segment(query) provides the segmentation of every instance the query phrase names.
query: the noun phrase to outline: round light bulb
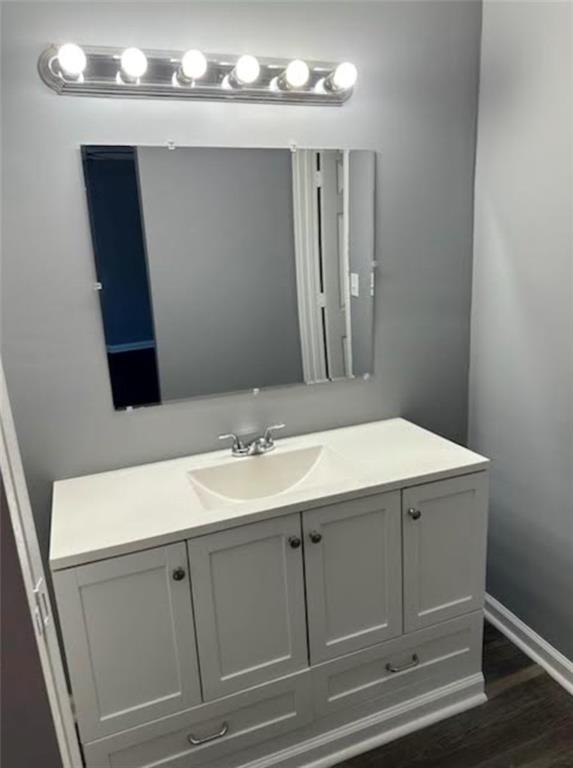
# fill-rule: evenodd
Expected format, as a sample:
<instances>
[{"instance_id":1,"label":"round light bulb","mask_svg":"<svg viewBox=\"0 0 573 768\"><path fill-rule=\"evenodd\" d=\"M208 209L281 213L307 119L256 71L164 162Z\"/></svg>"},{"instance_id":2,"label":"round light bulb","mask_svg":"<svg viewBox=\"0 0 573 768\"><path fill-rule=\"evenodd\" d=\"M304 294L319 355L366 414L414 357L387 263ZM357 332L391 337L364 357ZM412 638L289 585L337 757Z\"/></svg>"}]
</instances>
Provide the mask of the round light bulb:
<instances>
[{"instance_id":1,"label":"round light bulb","mask_svg":"<svg viewBox=\"0 0 573 768\"><path fill-rule=\"evenodd\" d=\"M256 57L247 54L240 57L236 63L234 70L234 75L237 81L243 85L253 84L258 78L260 73L260 66Z\"/></svg>"},{"instance_id":2,"label":"round light bulb","mask_svg":"<svg viewBox=\"0 0 573 768\"><path fill-rule=\"evenodd\" d=\"M73 43L65 43L58 50L57 56L58 62L62 70L69 76L77 78L82 74L86 67L87 62L85 54L81 47Z\"/></svg>"},{"instance_id":3,"label":"round light bulb","mask_svg":"<svg viewBox=\"0 0 573 768\"><path fill-rule=\"evenodd\" d=\"M204 76L207 70L207 59L201 51L197 50L188 50L181 59L181 70L185 78L189 80L194 80L199 79Z\"/></svg>"},{"instance_id":4,"label":"round light bulb","mask_svg":"<svg viewBox=\"0 0 573 768\"><path fill-rule=\"evenodd\" d=\"M345 61L337 66L332 76L332 83L337 90L347 90L353 87L357 79L357 70L354 64Z\"/></svg>"},{"instance_id":5,"label":"round light bulb","mask_svg":"<svg viewBox=\"0 0 573 768\"><path fill-rule=\"evenodd\" d=\"M286 69L285 76L287 84L291 87L296 88L302 88L307 82L310 75L310 71L308 65L303 60L297 59L289 63Z\"/></svg>"},{"instance_id":6,"label":"round light bulb","mask_svg":"<svg viewBox=\"0 0 573 768\"><path fill-rule=\"evenodd\" d=\"M137 79L144 75L147 70L147 59L144 52L137 48L133 47L125 50L121 56L121 67L124 73L130 78Z\"/></svg>"}]
</instances>

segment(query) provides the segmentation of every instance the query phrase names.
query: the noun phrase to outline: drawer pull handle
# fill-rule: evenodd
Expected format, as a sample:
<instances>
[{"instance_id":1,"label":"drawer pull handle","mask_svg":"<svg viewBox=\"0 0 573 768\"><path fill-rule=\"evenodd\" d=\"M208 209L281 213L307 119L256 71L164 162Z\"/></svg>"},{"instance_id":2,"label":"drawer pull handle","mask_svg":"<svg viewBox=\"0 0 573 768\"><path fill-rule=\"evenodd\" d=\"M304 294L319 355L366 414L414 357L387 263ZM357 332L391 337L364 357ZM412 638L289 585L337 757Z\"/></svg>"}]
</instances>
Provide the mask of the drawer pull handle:
<instances>
[{"instance_id":1,"label":"drawer pull handle","mask_svg":"<svg viewBox=\"0 0 573 768\"><path fill-rule=\"evenodd\" d=\"M420 510L413 508L409 508L408 510L408 514L413 520L417 520L420 519L421 515L422 514Z\"/></svg>"},{"instance_id":2,"label":"drawer pull handle","mask_svg":"<svg viewBox=\"0 0 573 768\"><path fill-rule=\"evenodd\" d=\"M309 537L312 543L319 543L322 539L322 535L317 531L312 531L310 532Z\"/></svg>"},{"instance_id":3,"label":"drawer pull handle","mask_svg":"<svg viewBox=\"0 0 573 768\"><path fill-rule=\"evenodd\" d=\"M300 547L301 545L301 541L300 537L296 536L293 536L289 537L288 542L291 547L291 548L296 549Z\"/></svg>"},{"instance_id":4,"label":"drawer pull handle","mask_svg":"<svg viewBox=\"0 0 573 768\"><path fill-rule=\"evenodd\" d=\"M386 670L392 673L396 673L411 669L419 665L419 658L417 654L412 654L412 661L400 667L396 667L389 663L386 664Z\"/></svg>"},{"instance_id":5,"label":"drawer pull handle","mask_svg":"<svg viewBox=\"0 0 573 768\"><path fill-rule=\"evenodd\" d=\"M190 733L187 738L191 745L195 746L207 743L223 737L228 733L229 727L227 722L223 722L221 729L219 732L203 738L196 738Z\"/></svg>"},{"instance_id":6,"label":"drawer pull handle","mask_svg":"<svg viewBox=\"0 0 573 768\"><path fill-rule=\"evenodd\" d=\"M180 581L184 579L185 577L185 571L183 568L179 567L173 570L172 576L175 581Z\"/></svg>"}]
</instances>

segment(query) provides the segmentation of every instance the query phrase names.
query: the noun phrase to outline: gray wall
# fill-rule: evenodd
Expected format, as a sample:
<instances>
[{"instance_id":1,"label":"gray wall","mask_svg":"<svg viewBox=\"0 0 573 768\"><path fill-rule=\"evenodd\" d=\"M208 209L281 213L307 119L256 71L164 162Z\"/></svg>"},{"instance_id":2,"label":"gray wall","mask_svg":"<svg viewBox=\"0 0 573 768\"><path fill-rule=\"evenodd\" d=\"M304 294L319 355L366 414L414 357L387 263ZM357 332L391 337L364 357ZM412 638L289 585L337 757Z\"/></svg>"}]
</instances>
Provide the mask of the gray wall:
<instances>
[{"instance_id":1,"label":"gray wall","mask_svg":"<svg viewBox=\"0 0 573 768\"><path fill-rule=\"evenodd\" d=\"M424 2L358 3L326 4L112 3L7 3L3 31L4 180L3 341L6 372L42 545L48 541L51 482L55 479L215 448L219 432L284 420L291 434L401 414L456 441L466 437L467 382L472 233L473 164L481 5L476 2ZM338 383L213 398L123 413L113 411L97 295L92 288L94 271L79 152L81 143L163 144L170 139L177 144L287 146L292 139L302 146L361 147L379 152L377 216L378 270L376 306L375 378L367 382ZM51 41L77 40L84 43L183 49L192 44L207 50L353 60L361 77L349 103L341 108L59 97L47 89L36 73L37 54Z\"/></svg>"},{"instance_id":2,"label":"gray wall","mask_svg":"<svg viewBox=\"0 0 573 768\"><path fill-rule=\"evenodd\" d=\"M470 418L470 444L493 459L492 471L488 591L560 651L573 659L573 615L571 604L573 565L573 412L572 135L572 5L564 2L512 3L485 2L476 185L475 255L471 353Z\"/></svg>"},{"instance_id":3,"label":"gray wall","mask_svg":"<svg viewBox=\"0 0 573 768\"><path fill-rule=\"evenodd\" d=\"M138 162L162 401L303 381L296 287L292 201L291 150L270 150L191 148L138 148Z\"/></svg>"}]
</instances>

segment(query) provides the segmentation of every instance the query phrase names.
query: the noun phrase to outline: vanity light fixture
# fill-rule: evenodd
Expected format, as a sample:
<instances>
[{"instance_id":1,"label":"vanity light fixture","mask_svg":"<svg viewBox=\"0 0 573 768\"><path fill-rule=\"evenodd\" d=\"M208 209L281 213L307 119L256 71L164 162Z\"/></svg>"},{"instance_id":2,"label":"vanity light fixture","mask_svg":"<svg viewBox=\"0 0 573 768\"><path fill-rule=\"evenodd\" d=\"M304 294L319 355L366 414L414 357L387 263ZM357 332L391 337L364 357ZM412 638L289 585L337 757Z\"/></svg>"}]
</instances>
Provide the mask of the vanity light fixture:
<instances>
[{"instance_id":1,"label":"vanity light fixture","mask_svg":"<svg viewBox=\"0 0 573 768\"><path fill-rule=\"evenodd\" d=\"M351 96L357 73L354 64L299 59L263 58L248 54L237 56L222 54L206 54L193 48L186 51L144 50L135 47L123 48L80 46L74 43L67 43L61 46L52 45L41 53L38 63L38 70L43 81L58 94L110 97L155 98L180 98L278 103L340 106Z\"/></svg>"}]
</instances>

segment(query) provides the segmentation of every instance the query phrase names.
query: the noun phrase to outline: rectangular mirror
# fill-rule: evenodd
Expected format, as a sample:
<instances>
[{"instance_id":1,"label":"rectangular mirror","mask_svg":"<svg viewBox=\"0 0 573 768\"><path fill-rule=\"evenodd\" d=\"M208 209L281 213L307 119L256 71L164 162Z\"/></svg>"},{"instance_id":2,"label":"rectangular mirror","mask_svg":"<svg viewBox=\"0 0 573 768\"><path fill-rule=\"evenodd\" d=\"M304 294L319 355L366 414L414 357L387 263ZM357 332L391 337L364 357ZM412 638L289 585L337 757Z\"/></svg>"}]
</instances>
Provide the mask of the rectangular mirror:
<instances>
[{"instance_id":1,"label":"rectangular mirror","mask_svg":"<svg viewBox=\"0 0 573 768\"><path fill-rule=\"evenodd\" d=\"M202 147L82 146L82 155L113 402L120 409L235 391L363 377L372 374L373 346L375 152L355 150L208 148Z\"/></svg>"}]
</instances>

